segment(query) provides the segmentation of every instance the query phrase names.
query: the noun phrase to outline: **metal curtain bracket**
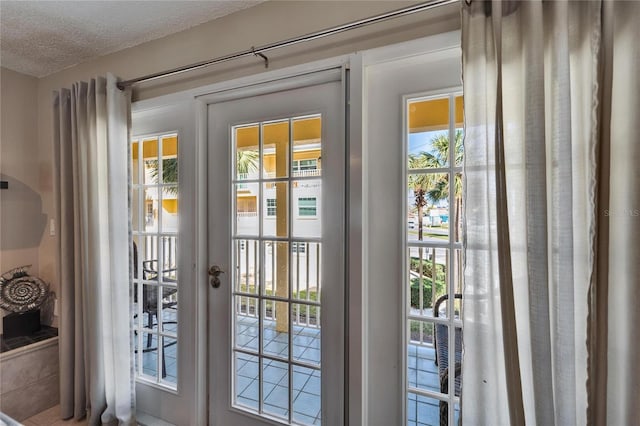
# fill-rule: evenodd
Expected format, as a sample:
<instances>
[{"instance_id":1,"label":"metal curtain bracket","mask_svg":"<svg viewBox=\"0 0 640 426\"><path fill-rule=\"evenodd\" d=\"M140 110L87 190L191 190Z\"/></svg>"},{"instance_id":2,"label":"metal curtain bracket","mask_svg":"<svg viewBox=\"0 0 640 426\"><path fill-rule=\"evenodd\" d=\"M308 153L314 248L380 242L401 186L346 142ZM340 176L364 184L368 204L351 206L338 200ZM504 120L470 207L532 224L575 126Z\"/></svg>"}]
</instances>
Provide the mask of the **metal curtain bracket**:
<instances>
[{"instance_id":1,"label":"metal curtain bracket","mask_svg":"<svg viewBox=\"0 0 640 426\"><path fill-rule=\"evenodd\" d=\"M255 47L252 46L251 49L254 56L258 56L262 58L264 60L265 64L265 68L268 68L269 64L269 60L267 56L262 53L258 52L255 51Z\"/></svg>"}]
</instances>

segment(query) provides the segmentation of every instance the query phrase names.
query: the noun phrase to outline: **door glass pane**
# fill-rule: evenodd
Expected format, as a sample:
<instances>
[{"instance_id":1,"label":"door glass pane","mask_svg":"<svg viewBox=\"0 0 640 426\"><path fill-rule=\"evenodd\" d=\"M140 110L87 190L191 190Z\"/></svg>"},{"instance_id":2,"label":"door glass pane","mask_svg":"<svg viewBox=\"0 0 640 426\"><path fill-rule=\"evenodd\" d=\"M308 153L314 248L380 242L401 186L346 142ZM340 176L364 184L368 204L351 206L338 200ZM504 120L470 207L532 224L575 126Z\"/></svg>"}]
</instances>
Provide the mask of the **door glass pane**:
<instances>
[{"instance_id":1,"label":"door glass pane","mask_svg":"<svg viewBox=\"0 0 640 426\"><path fill-rule=\"evenodd\" d=\"M146 333L142 333L142 340L143 344L142 355L143 367L142 374L155 382L158 377L157 363L158 359L157 354L157 345L158 337L156 334Z\"/></svg>"},{"instance_id":2,"label":"door glass pane","mask_svg":"<svg viewBox=\"0 0 640 426\"><path fill-rule=\"evenodd\" d=\"M287 177L289 168L289 141L290 137L289 132L289 120L267 123L262 125L262 141L263 145L262 149L263 169L263 179Z\"/></svg>"},{"instance_id":3,"label":"door glass pane","mask_svg":"<svg viewBox=\"0 0 640 426\"><path fill-rule=\"evenodd\" d=\"M143 140L142 146L143 146L143 172L141 181L148 185L156 184L160 182L159 177L160 177L158 152L158 137Z\"/></svg>"},{"instance_id":4,"label":"door glass pane","mask_svg":"<svg viewBox=\"0 0 640 426\"><path fill-rule=\"evenodd\" d=\"M447 294L447 283L449 258L448 257L448 249L429 247L412 247L408 248L409 271L408 278L409 314L415 317L431 317L435 316L446 317L447 313L445 309L447 303L441 298ZM437 314L433 309L437 309Z\"/></svg>"},{"instance_id":5,"label":"door glass pane","mask_svg":"<svg viewBox=\"0 0 640 426\"><path fill-rule=\"evenodd\" d=\"M433 425L434 426L448 423L441 423L436 419L440 419L441 401L437 399L413 393L409 393L407 403L407 425L410 426ZM444 413L447 413L446 403L444 403Z\"/></svg>"},{"instance_id":6,"label":"door glass pane","mask_svg":"<svg viewBox=\"0 0 640 426\"><path fill-rule=\"evenodd\" d=\"M321 360L321 349L320 306L305 304L294 304L292 314L295 319L293 342L293 360L300 361L309 364L315 364L319 365Z\"/></svg>"},{"instance_id":7,"label":"door glass pane","mask_svg":"<svg viewBox=\"0 0 640 426\"><path fill-rule=\"evenodd\" d=\"M177 340L174 338L164 336L166 337L162 337L162 346L164 361L163 360L164 365L160 368L164 371L162 380L173 386L177 386L177 363L178 359L177 350Z\"/></svg>"},{"instance_id":8,"label":"door glass pane","mask_svg":"<svg viewBox=\"0 0 640 426\"><path fill-rule=\"evenodd\" d=\"M262 213L263 235L268 236L273 236L286 237L288 233L288 218L289 214L288 203L288 182L270 182L263 184L263 209Z\"/></svg>"},{"instance_id":9,"label":"door glass pane","mask_svg":"<svg viewBox=\"0 0 640 426\"><path fill-rule=\"evenodd\" d=\"M293 281L292 298L307 301L320 302L321 276L320 278L321 267L320 269L321 244L314 242L294 242L292 245L292 277Z\"/></svg>"},{"instance_id":10,"label":"door glass pane","mask_svg":"<svg viewBox=\"0 0 640 426\"><path fill-rule=\"evenodd\" d=\"M258 330L259 324L257 316L258 310L258 299L253 297L241 296L236 296L234 304L235 314L235 347L241 349L258 352L259 331Z\"/></svg>"},{"instance_id":11,"label":"door glass pane","mask_svg":"<svg viewBox=\"0 0 640 426\"><path fill-rule=\"evenodd\" d=\"M293 404L293 418L296 423L307 425L312 425L321 424L320 374L320 370L312 369L299 366L293 367L293 382L294 390L297 395Z\"/></svg>"},{"instance_id":12,"label":"door glass pane","mask_svg":"<svg viewBox=\"0 0 640 426\"><path fill-rule=\"evenodd\" d=\"M177 389L178 377L177 357L178 335L178 276L178 184L178 135L174 133L145 138L139 145L139 138L131 142L132 168L132 250L134 307L132 311L136 361L138 366L135 378L173 389Z\"/></svg>"},{"instance_id":13,"label":"door glass pane","mask_svg":"<svg viewBox=\"0 0 640 426\"><path fill-rule=\"evenodd\" d=\"M167 184L174 184L178 182L178 160L177 162L178 150L177 135L165 135L161 140L162 151L163 155L161 156L162 170L161 179L157 179L160 181Z\"/></svg>"},{"instance_id":14,"label":"door glass pane","mask_svg":"<svg viewBox=\"0 0 640 426\"><path fill-rule=\"evenodd\" d=\"M259 220L258 216L259 202L259 192L260 184L256 183L239 183L234 185L235 191L236 215L236 235L250 236L253 237L259 235Z\"/></svg>"},{"instance_id":15,"label":"door glass pane","mask_svg":"<svg viewBox=\"0 0 640 426\"><path fill-rule=\"evenodd\" d=\"M144 188L144 204L139 207L139 212L138 212L145 222L140 229L150 232L157 231L159 222L159 201L160 199L157 187Z\"/></svg>"},{"instance_id":16,"label":"door glass pane","mask_svg":"<svg viewBox=\"0 0 640 426\"><path fill-rule=\"evenodd\" d=\"M293 120L293 150L292 173L292 177L307 176L321 176L321 132L322 122L320 116L316 115Z\"/></svg>"},{"instance_id":17,"label":"door glass pane","mask_svg":"<svg viewBox=\"0 0 640 426\"><path fill-rule=\"evenodd\" d=\"M242 142L240 130L248 133L247 126L231 129L236 136L236 163L240 149L250 149L261 154L262 173L251 178L253 182L242 182L249 178L237 173L233 184L236 209L236 227L232 236L233 264L234 343L233 354L236 363L232 396L235 404L258 414L297 424L320 424L321 320L320 316L321 218L321 116L314 115L254 124L252 143Z\"/></svg>"},{"instance_id":18,"label":"door glass pane","mask_svg":"<svg viewBox=\"0 0 640 426\"><path fill-rule=\"evenodd\" d=\"M236 266L234 280L237 292L253 294L257 294L259 283L259 269L258 267L260 255L259 246L259 241L254 239L236 239L233 243L234 257Z\"/></svg>"},{"instance_id":19,"label":"door glass pane","mask_svg":"<svg viewBox=\"0 0 640 426\"><path fill-rule=\"evenodd\" d=\"M235 404L247 407L258 411L259 389L259 357L239 352L234 353L234 396L233 400Z\"/></svg>"},{"instance_id":20,"label":"door glass pane","mask_svg":"<svg viewBox=\"0 0 640 426\"><path fill-rule=\"evenodd\" d=\"M236 180L258 179L259 175L260 160L259 149L259 126L257 125L234 127L233 138L235 145L235 162L234 160Z\"/></svg>"},{"instance_id":21,"label":"door glass pane","mask_svg":"<svg viewBox=\"0 0 640 426\"><path fill-rule=\"evenodd\" d=\"M289 353L289 307L287 302L278 302L270 300L265 300L264 305L263 328L262 332L263 340L263 353L276 357L288 359Z\"/></svg>"},{"instance_id":22,"label":"door glass pane","mask_svg":"<svg viewBox=\"0 0 640 426\"><path fill-rule=\"evenodd\" d=\"M266 359L263 362L263 408L264 412L283 418L288 418L289 410L289 400L290 396L289 389L289 371L288 364L283 362Z\"/></svg>"},{"instance_id":23,"label":"door glass pane","mask_svg":"<svg viewBox=\"0 0 640 426\"><path fill-rule=\"evenodd\" d=\"M449 238L449 196L448 173L424 173L416 174L410 173L408 177L407 206L407 240L412 241L426 241L438 243L447 243Z\"/></svg>"},{"instance_id":24,"label":"door glass pane","mask_svg":"<svg viewBox=\"0 0 640 426\"><path fill-rule=\"evenodd\" d=\"M275 296L281 298L288 298L288 286L289 282L288 263L288 242L266 241L264 244L264 255L265 259L264 272L265 279L264 286L264 294L268 296Z\"/></svg>"},{"instance_id":25,"label":"door glass pane","mask_svg":"<svg viewBox=\"0 0 640 426\"><path fill-rule=\"evenodd\" d=\"M294 214L293 229L293 236L300 238L321 238L321 209L322 187L321 179L312 179L310 180L297 180L292 182L293 187L292 192Z\"/></svg>"},{"instance_id":26,"label":"door glass pane","mask_svg":"<svg viewBox=\"0 0 640 426\"><path fill-rule=\"evenodd\" d=\"M409 169L422 169L447 167L449 163L448 145L449 131L449 97L434 99L410 101L408 105L408 143L407 150L408 156L407 161Z\"/></svg>"}]
</instances>

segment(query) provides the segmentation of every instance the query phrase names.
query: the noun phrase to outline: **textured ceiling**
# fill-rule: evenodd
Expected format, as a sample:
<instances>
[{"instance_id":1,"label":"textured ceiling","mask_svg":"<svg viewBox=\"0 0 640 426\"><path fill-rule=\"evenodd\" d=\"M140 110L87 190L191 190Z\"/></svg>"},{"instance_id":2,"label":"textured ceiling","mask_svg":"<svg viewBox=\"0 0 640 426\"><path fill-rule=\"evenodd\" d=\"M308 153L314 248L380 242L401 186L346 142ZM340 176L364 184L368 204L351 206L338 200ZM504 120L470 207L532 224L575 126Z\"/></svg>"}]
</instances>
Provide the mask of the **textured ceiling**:
<instances>
[{"instance_id":1,"label":"textured ceiling","mask_svg":"<svg viewBox=\"0 0 640 426\"><path fill-rule=\"evenodd\" d=\"M18 72L38 77L42 77L79 63L154 39L162 37L255 5L262 1L30 1L2 1L0 3L0 65Z\"/></svg>"}]
</instances>

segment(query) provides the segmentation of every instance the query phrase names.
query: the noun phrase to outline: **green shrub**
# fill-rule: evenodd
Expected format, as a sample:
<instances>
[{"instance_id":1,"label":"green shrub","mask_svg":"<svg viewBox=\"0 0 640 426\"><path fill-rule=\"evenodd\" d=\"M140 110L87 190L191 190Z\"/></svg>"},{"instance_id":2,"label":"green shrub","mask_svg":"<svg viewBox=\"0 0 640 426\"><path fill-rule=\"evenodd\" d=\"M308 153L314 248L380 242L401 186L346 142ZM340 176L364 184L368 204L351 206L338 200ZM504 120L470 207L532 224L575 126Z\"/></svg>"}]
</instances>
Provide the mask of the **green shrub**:
<instances>
[{"instance_id":1,"label":"green shrub","mask_svg":"<svg viewBox=\"0 0 640 426\"><path fill-rule=\"evenodd\" d=\"M433 262L428 260L422 260L422 275L431 278L433 277ZM443 264L436 263L436 281L444 281L445 277L445 265ZM416 257L411 257L410 262L410 269L416 273L420 273L420 259Z\"/></svg>"},{"instance_id":2,"label":"green shrub","mask_svg":"<svg viewBox=\"0 0 640 426\"><path fill-rule=\"evenodd\" d=\"M420 272L420 259L413 256L410 260L410 265L411 271L418 273L422 272L423 300L423 308L427 308L432 307L433 300L432 295L433 287L432 283L433 273L433 262L422 260L422 269ZM445 276L445 265L441 264L435 264L436 271L435 278L436 296L438 297L446 293ZM418 277L411 278L410 293L411 308L420 309L420 285Z\"/></svg>"},{"instance_id":3,"label":"green shrub","mask_svg":"<svg viewBox=\"0 0 640 426\"><path fill-rule=\"evenodd\" d=\"M418 309L420 308L419 297L420 297L419 288L420 284L418 278L412 278L410 287L411 295L410 294L411 307ZM432 291L431 280L423 279L422 285L423 287L423 308L429 308L432 303Z\"/></svg>"}]
</instances>

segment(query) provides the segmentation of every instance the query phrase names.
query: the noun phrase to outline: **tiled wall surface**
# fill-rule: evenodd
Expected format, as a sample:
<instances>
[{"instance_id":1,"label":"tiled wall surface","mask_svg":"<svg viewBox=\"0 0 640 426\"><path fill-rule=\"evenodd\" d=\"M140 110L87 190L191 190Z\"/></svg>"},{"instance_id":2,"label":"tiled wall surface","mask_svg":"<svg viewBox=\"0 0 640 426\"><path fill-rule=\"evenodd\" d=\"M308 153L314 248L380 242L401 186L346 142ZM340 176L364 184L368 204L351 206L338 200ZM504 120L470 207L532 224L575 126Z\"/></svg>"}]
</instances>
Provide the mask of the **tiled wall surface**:
<instances>
[{"instance_id":1,"label":"tiled wall surface","mask_svg":"<svg viewBox=\"0 0 640 426\"><path fill-rule=\"evenodd\" d=\"M0 410L17 420L21 421L59 404L59 364L58 339L54 338L49 340L4 353L0 357Z\"/></svg>"}]
</instances>

